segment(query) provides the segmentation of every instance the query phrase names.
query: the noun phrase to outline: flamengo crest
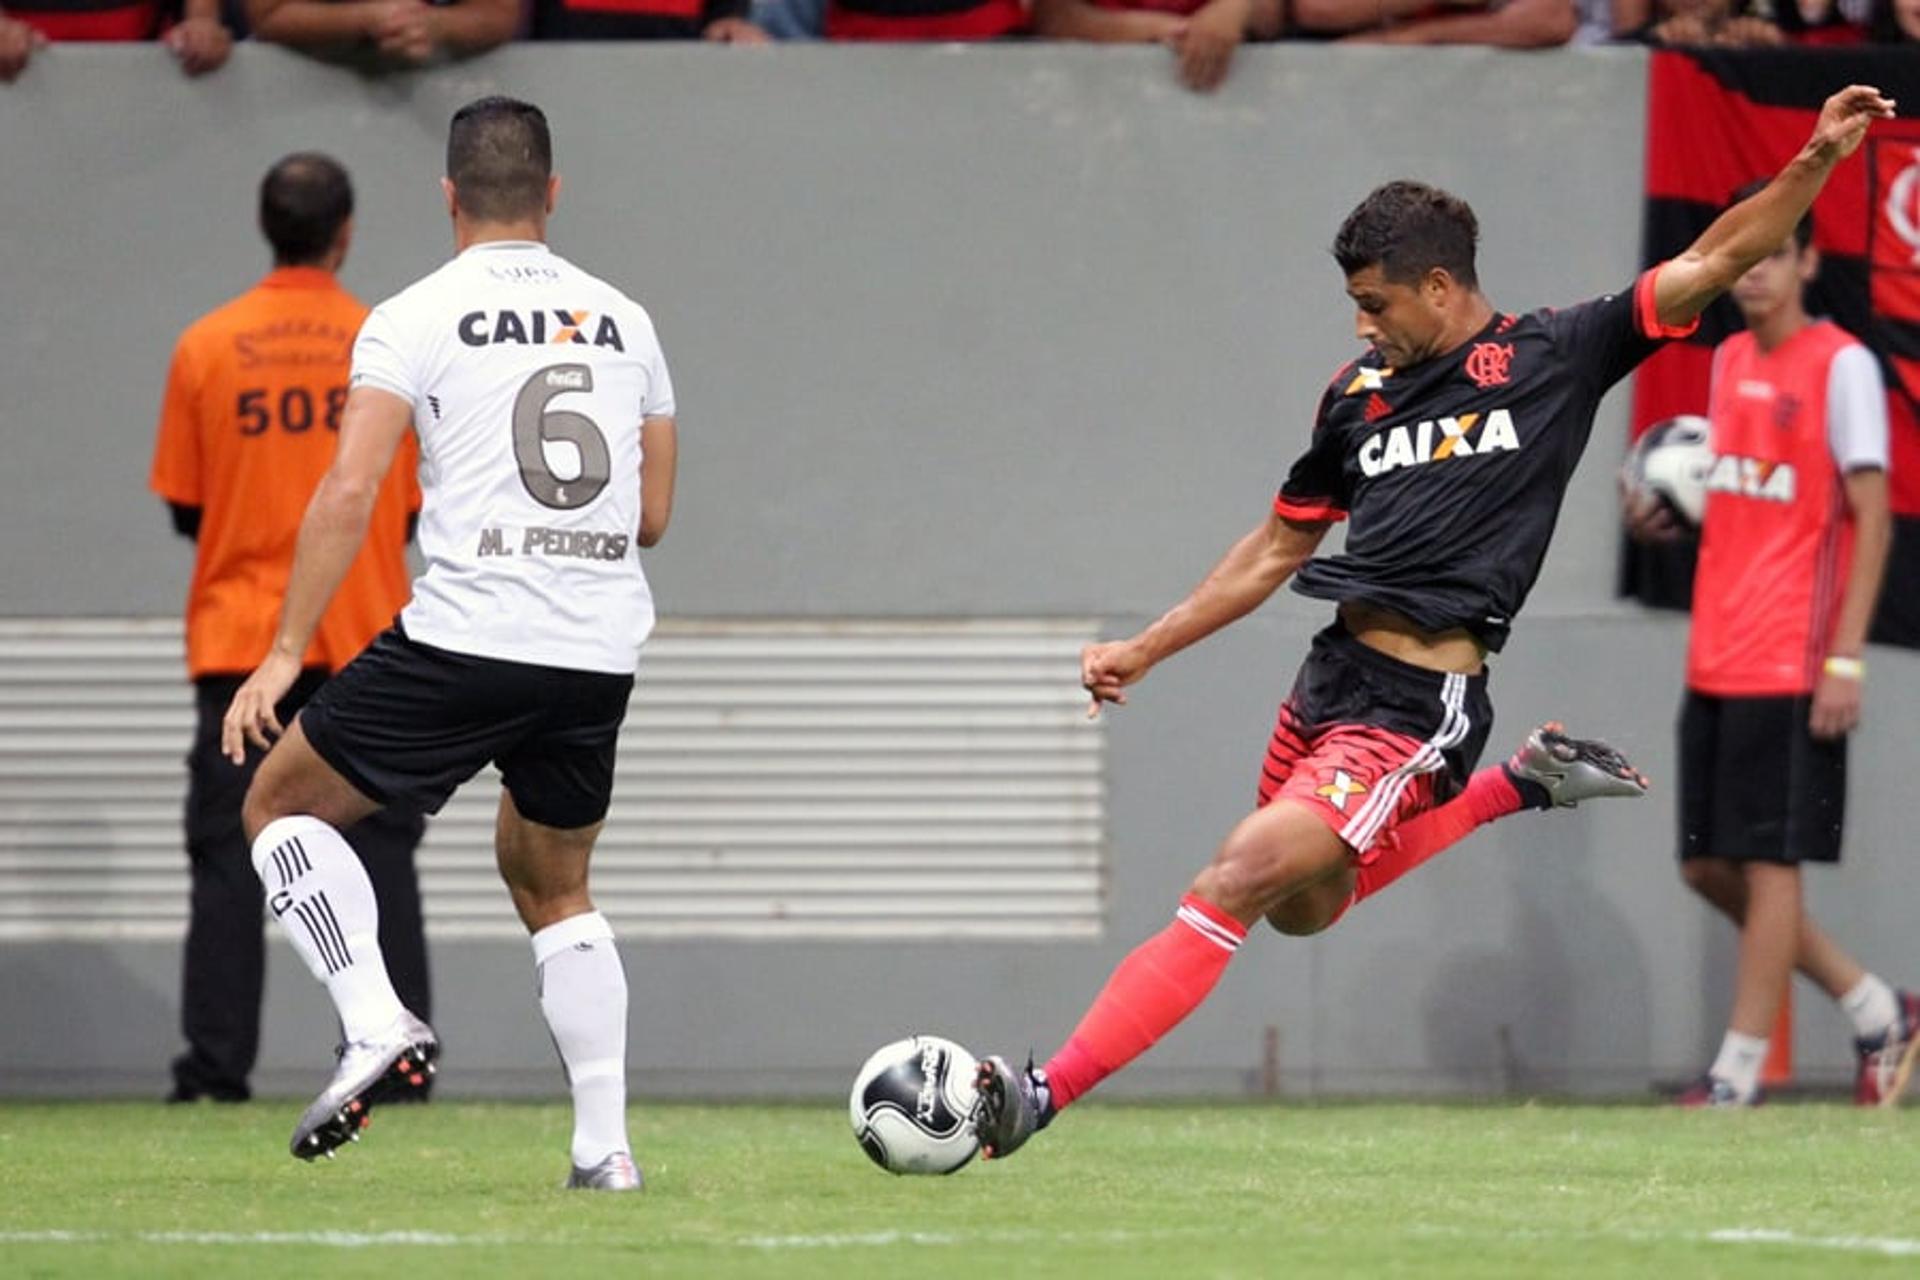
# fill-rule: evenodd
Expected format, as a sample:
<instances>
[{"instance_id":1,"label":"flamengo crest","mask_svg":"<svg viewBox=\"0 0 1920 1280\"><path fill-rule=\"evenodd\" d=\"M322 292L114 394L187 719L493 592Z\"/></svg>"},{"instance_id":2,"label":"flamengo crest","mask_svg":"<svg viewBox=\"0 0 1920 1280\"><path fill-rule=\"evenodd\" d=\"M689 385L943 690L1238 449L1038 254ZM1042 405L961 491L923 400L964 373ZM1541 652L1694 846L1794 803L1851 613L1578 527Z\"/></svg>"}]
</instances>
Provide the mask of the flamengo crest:
<instances>
[{"instance_id":1,"label":"flamengo crest","mask_svg":"<svg viewBox=\"0 0 1920 1280\"><path fill-rule=\"evenodd\" d=\"M1464 372L1483 390L1508 383L1514 351L1512 343L1483 342L1474 345L1464 360Z\"/></svg>"}]
</instances>

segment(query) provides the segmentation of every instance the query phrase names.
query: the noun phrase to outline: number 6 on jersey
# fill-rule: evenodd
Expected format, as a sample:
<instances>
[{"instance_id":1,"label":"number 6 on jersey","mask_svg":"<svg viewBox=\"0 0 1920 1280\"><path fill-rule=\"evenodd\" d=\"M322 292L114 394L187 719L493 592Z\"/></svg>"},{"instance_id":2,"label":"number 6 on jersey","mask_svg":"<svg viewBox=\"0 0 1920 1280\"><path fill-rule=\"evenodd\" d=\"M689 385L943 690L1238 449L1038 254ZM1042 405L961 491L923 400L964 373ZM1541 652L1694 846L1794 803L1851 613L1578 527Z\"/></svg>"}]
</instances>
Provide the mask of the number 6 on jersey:
<instances>
[{"instance_id":1,"label":"number 6 on jersey","mask_svg":"<svg viewBox=\"0 0 1920 1280\"><path fill-rule=\"evenodd\" d=\"M584 364L563 364L545 367L530 377L516 397L512 419L514 451L523 481L532 497L546 507L569 511L589 504L603 491L611 475L611 459L605 436L593 420L580 413L562 409L548 410L548 404L561 393L593 390L592 368ZM563 479L552 469L545 446L549 442L569 443L578 451L579 469L574 480Z\"/></svg>"}]
</instances>

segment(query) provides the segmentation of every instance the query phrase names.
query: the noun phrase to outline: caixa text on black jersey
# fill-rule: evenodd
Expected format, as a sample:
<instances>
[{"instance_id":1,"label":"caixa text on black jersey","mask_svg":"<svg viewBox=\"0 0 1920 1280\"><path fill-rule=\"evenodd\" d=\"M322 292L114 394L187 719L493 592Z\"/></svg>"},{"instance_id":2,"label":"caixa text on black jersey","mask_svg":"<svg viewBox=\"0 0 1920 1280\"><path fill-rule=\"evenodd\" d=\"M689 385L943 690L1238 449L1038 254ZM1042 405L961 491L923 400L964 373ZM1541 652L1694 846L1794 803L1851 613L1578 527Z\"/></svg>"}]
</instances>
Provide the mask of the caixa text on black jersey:
<instances>
[{"instance_id":1,"label":"caixa text on black jersey","mask_svg":"<svg viewBox=\"0 0 1920 1280\"><path fill-rule=\"evenodd\" d=\"M1361 446L1358 457L1362 472L1371 478L1400 468L1457 457L1520 449L1520 444L1510 412L1502 407L1484 415L1473 412L1390 427L1371 436Z\"/></svg>"}]
</instances>

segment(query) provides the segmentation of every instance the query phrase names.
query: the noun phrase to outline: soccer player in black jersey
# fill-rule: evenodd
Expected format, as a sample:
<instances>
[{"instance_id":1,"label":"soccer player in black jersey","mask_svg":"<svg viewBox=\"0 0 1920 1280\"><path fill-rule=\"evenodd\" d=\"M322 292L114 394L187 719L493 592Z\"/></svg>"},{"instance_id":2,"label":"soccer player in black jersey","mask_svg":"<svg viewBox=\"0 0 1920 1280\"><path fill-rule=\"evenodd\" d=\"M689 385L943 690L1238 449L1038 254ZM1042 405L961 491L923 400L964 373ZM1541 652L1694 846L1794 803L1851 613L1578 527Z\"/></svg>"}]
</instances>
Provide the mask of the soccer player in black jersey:
<instances>
[{"instance_id":1,"label":"soccer player in black jersey","mask_svg":"<svg viewBox=\"0 0 1920 1280\"><path fill-rule=\"evenodd\" d=\"M1351 906L1486 821L1520 809L1642 790L1644 782L1614 753L1543 728L1507 764L1473 772L1491 723L1484 658L1501 647L1540 569L1565 490L1605 392L1668 339L1689 333L1703 309L1791 233L1833 169L1894 106L1874 88L1853 85L1827 100L1808 142L1764 189L1721 215L1685 253L1643 274L1631 290L1557 311L1502 315L1478 288L1473 261L1478 224L1464 201L1417 182L1392 182L1374 191L1348 216L1333 245L1367 352L1339 372L1321 399L1311 442L1284 482L1269 517L1236 544L1188 597L1131 639L1088 646L1081 670L1095 713L1161 661L1253 610L1290 578L1297 592L1338 603L1337 620L1317 637L1276 722L1254 812L1236 826L1192 884L1172 923L1121 962L1072 1035L1043 1068L982 1060L975 1126L988 1159L1009 1155L1064 1107L1143 1052L1205 1000L1250 927L1263 918L1285 934L1313 934L1331 925ZM1330 526L1351 519L1344 553L1313 558Z\"/></svg>"}]
</instances>

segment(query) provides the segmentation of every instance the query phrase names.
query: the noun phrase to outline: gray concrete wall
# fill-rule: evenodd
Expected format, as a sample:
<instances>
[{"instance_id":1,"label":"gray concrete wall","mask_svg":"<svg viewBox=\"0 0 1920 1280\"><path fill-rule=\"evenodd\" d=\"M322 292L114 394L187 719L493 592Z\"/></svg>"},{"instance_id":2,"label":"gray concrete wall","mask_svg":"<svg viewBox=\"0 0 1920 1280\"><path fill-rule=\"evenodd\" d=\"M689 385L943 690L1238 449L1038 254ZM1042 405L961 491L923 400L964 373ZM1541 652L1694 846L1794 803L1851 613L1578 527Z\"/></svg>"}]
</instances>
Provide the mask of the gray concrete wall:
<instances>
[{"instance_id":1,"label":"gray concrete wall","mask_svg":"<svg viewBox=\"0 0 1920 1280\"><path fill-rule=\"evenodd\" d=\"M1636 266L1643 62L1633 50L1541 54L1251 49L1215 98L1179 91L1160 51L1052 47L734 50L685 47L515 49L451 69L373 82L251 47L209 82L188 85L151 51L55 49L3 98L0 182L0 275L12 320L0 350L0 613L25 616L170 613L189 565L143 486L155 407L173 333L265 268L250 205L263 166L294 147L328 148L353 167L361 204L348 284L373 299L433 267L449 249L435 183L447 114L481 91L522 92L549 109L565 186L555 245L643 298L659 322L682 402L683 488L673 537L648 563L664 610L690 615L1095 615L1121 634L1175 600L1263 512L1332 369L1357 348L1328 243L1341 215L1376 182L1406 173L1472 198L1483 224L1482 281L1504 308L1566 302L1629 282ZM1628 1090L1700 1067L1724 1016L1728 935L1681 895L1670 862L1670 792L1639 803L1516 819L1481 835L1315 942L1257 936L1208 1005L1113 1091L1242 1091L1258 1077L1264 1028L1277 1026L1285 1090ZM1290 596L1160 671L1110 727L1112 909L1103 941L1068 945L653 944L630 949L636 1085L645 1093L833 1091L874 1043L915 1028L939 1029L981 1049L1051 1049L1119 955L1166 919L1187 878L1246 805L1274 706L1323 608ZM1683 629L1612 604L1611 478L1626 418L1623 393L1609 400L1528 617L1496 669L1497 749L1548 714L1609 735L1668 779ZM158 1090L173 1041L177 947L71 944L0 947L0 1088ZM1919 974L1892 796L1911 767L1920 663L1876 654L1870 722L1857 745L1853 858L1844 873L1815 875L1815 902L1868 962L1899 978ZM556 1087L522 945L436 944L449 1093ZM261 1084L303 1088L321 1072L332 1033L322 996L276 947ZM1844 1070L1844 1025L1809 997L1799 1039L1810 1073Z\"/></svg>"}]
</instances>

